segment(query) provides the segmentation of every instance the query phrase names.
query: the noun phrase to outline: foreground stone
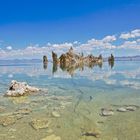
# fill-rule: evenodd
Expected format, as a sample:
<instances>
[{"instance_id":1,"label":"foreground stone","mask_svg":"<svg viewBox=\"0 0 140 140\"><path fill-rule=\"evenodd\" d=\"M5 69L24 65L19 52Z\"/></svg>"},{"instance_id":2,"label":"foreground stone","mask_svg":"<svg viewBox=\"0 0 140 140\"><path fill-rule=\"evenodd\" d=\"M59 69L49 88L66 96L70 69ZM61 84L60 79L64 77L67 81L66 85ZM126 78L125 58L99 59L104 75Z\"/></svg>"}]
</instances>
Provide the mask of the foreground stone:
<instances>
[{"instance_id":1,"label":"foreground stone","mask_svg":"<svg viewBox=\"0 0 140 140\"><path fill-rule=\"evenodd\" d=\"M0 125L6 126L11 125L17 122L15 121L17 120L14 116L2 116L4 117L0 117Z\"/></svg>"},{"instance_id":2,"label":"foreground stone","mask_svg":"<svg viewBox=\"0 0 140 140\"><path fill-rule=\"evenodd\" d=\"M4 112L5 111L5 107L4 106L0 106L0 113Z\"/></svg>"},{"instance_id":3,"label":"foreground stone","mask_svg":"<svg viewBox=\"0 0 140 140\"><path fill-rule=\"evenodd\" d=\"M122 107L117 109L117 111L121 112L132 111L136 111L137 108L134 106L128 106L126 107Z\"/></svg>"},{"instance_id":4,"label":"foreground stone","mask_svg":"<svg viewBox=\"0 0 140 140\"><path fill-rule=\"evenodd\" d=\"M31 123L30 124L35 130L44 129L49 127L50 121L48 119L44 118L42 119L33 119Z\"/></svg>"},{"instance_id":5,"label":"foreground stone","mask_svg":"<svg viewBox=\"0 0 140 140\"><path fill-rule=\"evenodd\" d=\"M58 112L54 111L52 113L53 118L54 117L59 118L60 116L60 114Z\"/></svg>"},{"instance_id":6,"label":"foreground stone","mask_svg":"<svg viewBox=\"0 0 140 140\"><path fill-rule=\"evenodd\" d=\"M120 108L118 108L117 111L120 112L126 112L127 111L126 108L122 107Z\"/></svg>"},{"instance_id":7,"label":"foreground stone","mask_svg":"<svg viewBox=\"0 0 140 140\"><path fill-rule=\"evenodd\" d=\"M84 136L93 136L97 138L99 138L101 133L97 132L96 132L88 131L90 132L86 132L81 135Z\"/></svg>"},{"instance_id":8,"label":"foreground stone","mask_svg":"<svg viewBox=\"0 0 140 140\"><path fill-rule=\"evenodd\" d=\"M39 91L41 90L35 87L29 86L27 83L23 82L18 82L14 80L12 80L10 85L9 88L9 89L5 95L6 96L15 97L31 94Z\"/></svg>"},{"instance_id":9,"label":"foreground stone","mask_svg":"<svg viewBox=\"0 0 140 140\"><path fill-rule=\"evenodd\" d=\"M125 110L131 111L135 111L137 108L134 106L129 106L125 108L127 109Z\"/></svg>"},{"instance_id":10,"label":"foreground stone","mask_svg":"<svg viewBox=\"0 0 140 140\"><path fill-rule=\"evenodd\" d=\"M49 136L44 137L46 138L40 139L43 140L61 140L61 137L59 136L55 136L57 135L53 134Z\"/></svg>"},{"instance_id":11,"label":"foreground stone","mask_svg":"<svg viewBox=\"0 0 140 140\"><path fill-rule=\"evenodd\" d=\"M101 111L101 116L112 116L114 113L112 109L102 108Z\"/></svg>"},{"instance_id":12,"label":"foreground stone","mask_svg":"<svg viewBox=\"0 0 140 140\"><path fill-rule=\"evenodd\" d=\"M14 114L18 114L27 115L32 112L32 110L27 108L23 108L16 110L16 112L14 112Z\"/></svg>"}]
</instances>

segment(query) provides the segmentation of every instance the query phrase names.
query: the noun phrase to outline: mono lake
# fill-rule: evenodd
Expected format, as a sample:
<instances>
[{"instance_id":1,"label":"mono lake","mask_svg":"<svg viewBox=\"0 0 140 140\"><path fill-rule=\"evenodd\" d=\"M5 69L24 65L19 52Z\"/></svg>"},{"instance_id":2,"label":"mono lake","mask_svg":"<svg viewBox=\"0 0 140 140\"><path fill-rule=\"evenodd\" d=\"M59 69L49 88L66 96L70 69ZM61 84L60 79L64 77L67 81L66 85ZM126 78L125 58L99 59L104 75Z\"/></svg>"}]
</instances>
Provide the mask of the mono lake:
<instances>
[{"instance_id":1,"label":"mono lake","mask_svg":"<svg viewBox=\"0 0 140 140\"><path fill-rule=\"evenodd\" d=\"M114 66L110 67L107 62L104 62L102 66L81 67L76 69L72 68L68 70L59 68L54 68L51 62L44 66L42 63L25 63L19 64L15 63L3 65L0 65L0 140L97 140L140 140L140 65L140 61L116 61ZM12 79L22 82L26 82L30 85L43 89L40 93L33 95L18 97L5 97L3 96L6 92Z\"/></svg>"}]
</instances>

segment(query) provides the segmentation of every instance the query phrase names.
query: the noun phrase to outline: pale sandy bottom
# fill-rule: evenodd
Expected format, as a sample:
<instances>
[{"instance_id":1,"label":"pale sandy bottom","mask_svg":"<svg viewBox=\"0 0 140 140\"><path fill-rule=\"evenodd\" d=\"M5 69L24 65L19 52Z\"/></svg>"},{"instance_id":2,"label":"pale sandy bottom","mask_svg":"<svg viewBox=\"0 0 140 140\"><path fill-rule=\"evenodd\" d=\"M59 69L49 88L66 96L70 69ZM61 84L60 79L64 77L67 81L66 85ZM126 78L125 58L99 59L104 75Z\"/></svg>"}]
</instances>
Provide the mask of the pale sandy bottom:
<instances>
[{"instance_id":1,"label":"pale sandy bottom","mask_svg":"<svg viewBox=\"0 0 140 140\"><path fill-rule=\"evenodd\" d=\"M0 67L0 140L71 140L140 140L140 62L116 62L114 68L110 69L106 63L103 65L102 69L98 68L89 69L85 68L84 71L75 71L74 75L70 76L67 72L62 72L59 68L56 73L51 73L51 66L44 70L42 64L38 64L29 66L4 66ZM25 81L29 84L43 89L48 89L48 92L41 92L36 95L21 97L9 98L3 96L7 89L9 84L12 79L19 81ZM112 116L101 116L101 109L103 108L112 109L114 113ZM135 111L118 112L116 109L127 106L136 107ZM97 137L84 135L85 133L99 134Z\"/></svg>"}]
</instances>

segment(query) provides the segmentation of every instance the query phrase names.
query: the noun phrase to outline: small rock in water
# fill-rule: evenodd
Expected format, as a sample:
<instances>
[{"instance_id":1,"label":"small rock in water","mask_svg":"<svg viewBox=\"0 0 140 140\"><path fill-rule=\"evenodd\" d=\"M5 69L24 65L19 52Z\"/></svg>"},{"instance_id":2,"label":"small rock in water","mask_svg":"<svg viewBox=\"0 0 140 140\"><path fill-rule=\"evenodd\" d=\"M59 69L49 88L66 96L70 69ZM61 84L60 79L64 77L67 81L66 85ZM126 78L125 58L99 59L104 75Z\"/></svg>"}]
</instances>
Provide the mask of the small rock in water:
<instances>
[{"instance_id":1,"label":"small rock in water","mask_svg":"<svg viewBox=\"0 0 140 140\"><path fill-rule=\"evenodd\" d=\"M89 97L90 101L94 98L92 96Z\"/></svg>"},{"instance_id":2,"label":"small rock in water","mask_svg":"<svg viewBox=\"0 0 140 140\"><path fill-rule=\"evenodd\" d=\"M7 131L12 132L16 132L18 130L11 128Z\"/></svg>"},{"instance_id":3,"label":"small rock in water","mask_svg":"<svg viewBox=\"0 0 140 140\"><path fill-rule=\"evenodd\" d=\"M61 101L60 103L62 106L66 106L71 104L72 102L65 101Z\"/></svg>"},{"instance_id":4,"label":"small rock in water","mask_svg":"<svg viewBox=\"0 0 140 140\"><path fill-rule=\"evenodd\" d=\"M10 98L11 101L15 104L29 104L30 102L28 100L27 96L23 96L19 97L18 98L16 97Z\"/></svg>"},{"instance_id":5,"label":"small rock in water","mask_svg":"<svg viewBox=\"0 0 140 140\"><path fill-rule=\"evenodd\" d=\"M65 109L65 106L63 105L60 106L61 109Z\"/></svg>"},{"instance_id":6,"label":"small rock in water","mask_svg":"<svg viewBox=\"0 0 140 140\"><path fill-rule=\"evenodd\" d=\"M43 140L61 140L61 137L59 136L55 136L57 135L53 134L49 136L44 137L46 138L40 139Z\"/></svg>"},{"instance_id":7,"label":"small rock in water","mask_svg":"<svg viewBox=\"0 0 140 140\"><path fill-rule=\"evenodd\" d=\"M19 120L23 118L23 115L21 114L12 114L17 118L15 119Z\"/></svg>"},{"instance_id":8,"label":"small rock in water","mask_svg":"<svg viewBox=\"0 0 140 140\"><path fill-rule=\"evenodd\" d=\"M47 133L53 133L53 130L51 129L47 129Z\"/></svg>"},{"instance_id":9,"label":"small rock in water","mask_svg":"<svg viewBox=\"0 0 140 140\"><path fill-rule=\"evenodd\" d=\"M118 138L116 137L114 137L113 140L118 140Z\"/></svg>"},{"instance_id":10,"label":"small rock in water","mask_svg":"<svg viewBox=\"0 0 140 140\"><path fill-rule=\"evenodd\" d=\"M101 116L112 116L114 113L112 109L102 108L101 111Z\"/></svg>"},{"instance_id":11,"label":"small rock in water","mask_svg":"<svg viewBox=\"0 0 140 140\"><path fill-rule=\"evenodd\" d=\"M105 123L103 121L98 121L97 123L101 124Z\"/></svg>"},{"instance_id":12,"label":"small rock in water","mask_svg":"<svg viewBox=\"0 0 140 140\"><path fill-rule=\"evenodd\" d=\"M30 109L26 108L21 108L23 109L20 109L13 113L16 114L22 114L26 115L32 112Z\"/></svg>"},{"instance_id":13,"label":"small rock in water","mask_svg":"<svg viewBox=\"0 0 140 140\"><path fill-rule=\"evenodd\" d=\"M5 107L1 106L0 107L0 113L5 111Z\"/></svg>"},{"instance_id":14,"label":"small rock in water","mask_svg":"<svg viewBox=\"0 0 140 140\"><path fill-rule=\"evenodd\" d=\"M49 127L50 121L45 118L41 119L33 119L31 123L30 123L33 128L37 130L47 128Z\"/></svg>"},{"instance_id":15,"label":"small rock in water","mask_svg":"<svg viewBox=\"0 0 140 140\"><path fill-rule=\"evenodd\" d=\"M81 135L84 136L93 136L97 138L99 138L101 133L97 132L92 132L88 131L90 132L86 132Z\"/></svg>"},{"instance_id":16,"label":"small rock in water","mask_svg":"<svg viewBox=\"0 0 140 140\"><path fill-rule=\"evenodd\" d=\"M16 118L13 116L4 116L0 118L0 123L1 125L6 126L14 124L16 122Z\"/></svg>"},{"instance_id":17,"label":"small rock in water","mask_svg":"<svg viewBox=\"0 0 140 140\"><path fill-rule=\"evenodd\" d=\"M126 112L127 110L123 107L119 108L116 110L119 112Z\"/></svg>"},{"instance_id":18,"label":"small rock in water","mask_svg":"<svg viewBox=\"0 0 140 140\"><path fill-rule=\"evenodd\" d=\"M15 139L16 137L12 135L11 137L10 135L10 139Z\"/></svg>"},{"instance_id":19,"label":"small rock in water","mask_svg":"<svg viewBox=\"0 0 140 140\"><path fill-rule=\"evenodd\" d=\"M130 106L126 107L126 110L131 111L135 111L136 109L136 107Z\"/></svg>"},{"instance_id":20,"label":"small rock in water","mask_svg":"<svg viewBox=\"0 0 140 140\"><path fill-rule=\"evenodd\" d=\"M53 110L52 115L54 117L58 117L56 118L60 117L60 114L58 112L54 111Z\"/></svg>"}]
</instances>

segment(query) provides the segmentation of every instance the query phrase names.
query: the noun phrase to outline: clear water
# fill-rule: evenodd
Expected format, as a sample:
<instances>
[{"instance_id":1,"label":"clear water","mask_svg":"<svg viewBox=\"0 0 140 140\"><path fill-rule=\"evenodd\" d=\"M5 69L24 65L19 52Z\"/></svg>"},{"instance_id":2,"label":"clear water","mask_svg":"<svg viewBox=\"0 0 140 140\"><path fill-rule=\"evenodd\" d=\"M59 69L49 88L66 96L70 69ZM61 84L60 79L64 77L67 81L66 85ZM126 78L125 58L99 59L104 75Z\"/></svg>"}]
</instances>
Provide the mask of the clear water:
<instances>
[{"instance_id":1,"label":"clear water","mask_svg":"<svg viewBox=\"0 0 140 140\"><path fill-rule=\"evenodd\" d=\"M97 66L90 68L84 67L84 69L70 70L69 72L63 71L59 68L54 74L51 62L44 70L42 63L37 63L25 65L25 64L18 65L14 64L10 65L0 65L0 108L5 108L0 113L0 122L3 117L7 118L10 116L15 117L15 122L6 126L0 125L0 140L39 140L50 135L54 134L61 137L61 140L92 140L96 139L103 140L139 140L140 138L140 65L140 61L117 61L112 69L109 67L106 61L101 68ZM9 98L3 96L6 91L11 80L14 80L21 81L25 81L29 84L43 89L44 91L36 95L21 97ZM32 127L31 123L33 119L43 120L44 118L50 121L49 127L36 130ZM120 112L116 111L118 108L126 105L134 105L139 107L134 111ZM114 115L106 117L100 116L101 108L112 108L114 111ZM20 119L16 119L15 112L22 108L27 108L32 112L25 114L21 114ZM86 136L82 134L89 132L99 133L99 137L97 138L93 136ZM51 115L54 111L61 115L58 117ZM56 138L51 140L57 140ZM46 89L48 90L46 94Z\"/></svg>"}]
</instances>

